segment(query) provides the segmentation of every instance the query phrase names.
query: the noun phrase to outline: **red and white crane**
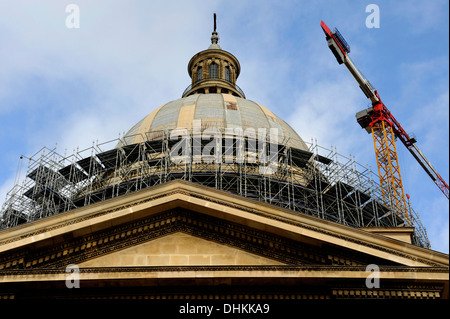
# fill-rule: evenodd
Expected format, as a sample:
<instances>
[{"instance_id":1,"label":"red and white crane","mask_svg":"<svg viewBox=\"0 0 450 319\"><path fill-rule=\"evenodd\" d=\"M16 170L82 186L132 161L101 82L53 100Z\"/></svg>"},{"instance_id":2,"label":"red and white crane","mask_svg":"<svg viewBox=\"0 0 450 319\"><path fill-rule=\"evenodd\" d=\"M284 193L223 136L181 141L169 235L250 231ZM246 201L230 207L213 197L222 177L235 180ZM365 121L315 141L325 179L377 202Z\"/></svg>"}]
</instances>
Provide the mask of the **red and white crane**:
<instances>
[{"instance_id":1,"label":"red and white crane","mask_svg":"<svg viewBox=\"0 0 450 319\"><path fill-rule=\"evenodd\" d=\"M344 64L355 79L366 96L371 102L372 106L356 114L357 122L370 134L372 132L381 186L383 191L383 198L386 203L396 207L408 218L408 213L400 172L395 144L395 138L398 138L405 146L448 199L449 197L449 186L426 158L416 145L416 139L409 136L385 105L381 100L377 90L374 89L370 83L357 68L349 57L350 47L343 37L335 27L333 33L325 23L321 20L321 26L326 36L328 46L336 58L339 64Z\"/></svg>"}]
</instances>

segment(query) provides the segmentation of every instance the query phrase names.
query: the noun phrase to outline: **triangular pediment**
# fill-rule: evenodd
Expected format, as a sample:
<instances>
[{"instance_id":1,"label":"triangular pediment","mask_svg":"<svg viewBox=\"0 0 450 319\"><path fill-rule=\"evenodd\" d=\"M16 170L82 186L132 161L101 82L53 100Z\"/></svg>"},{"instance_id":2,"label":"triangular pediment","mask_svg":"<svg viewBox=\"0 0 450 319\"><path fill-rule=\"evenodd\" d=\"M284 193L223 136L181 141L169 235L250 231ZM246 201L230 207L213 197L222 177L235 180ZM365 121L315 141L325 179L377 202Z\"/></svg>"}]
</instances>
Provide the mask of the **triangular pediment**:
<instances>
[{"instance_id":1,"label":"triangular pediment","mask_svg":"<svg viewBox=\"0 0 450 319\"><path fill-rule=\"evenodd\" d=\"M198 295L217 298L218 294L235 299L237 291L256 299L263 297L280 298L280 286L290 298L340 298L351 294L370 295L370 289L361 288L368 276L367 265L378 265L385 295L404 296L404 289L415 290L423 297L448 297L448 255L425 249L385 236L327 221L184 181L172 182L9 229L0 231L0 292L4 290L3 297L15 297L29 294L35 296L47 295L59 298L98 296L121 297L128 294L151 298L192 297ZM69 284L78 277L83 289L66 289ZM73 265L79 267L78 274L72 277ZM404 286L399 286L399 279L405 280ZM261 296L261 287L267 290Z\"/></svg>"},{"instance_id":2,"label":"triangular pediment","mask_svg":"<svg viewBox=\"0 0 450 319\"><path fill-rule=\"evenodd\" d=\"M79 264L78 267L134 267L157 266L198 266L221 265L281 265L279 261L252 254L243 250L180 232L176 232L159 238L105 255Z\"/></svg>"},{"instance_id":3,"label":"triangular pediment","mask_svg":"<svg viewBox=\"0 0 450 319\"><path fill-rule=\"evenodd\" d=\"M143 259L144 251L154 249L166 241L188 235L200 245L208 243L220 250L227 250L226 255L236 257L230 263L246 265L250 264L333 265L351 266L373 264L388 265L448 267L448 255L421 248L387 237L298 213L192 183L178 180L158 186L9 229L0 232L0 269L18 269L64 267L69 264L92 266L107 264L106 260L113 259L120 265L149 265L159 259L162 265L173 265L180 263L200 262L199 253L195 256L185 252L167 257L153 255L150 261L130 257L129 252L138 250ZM213 263L221 259L210 251L204 255L206 260Z\"/></svg>"}]
</instances>

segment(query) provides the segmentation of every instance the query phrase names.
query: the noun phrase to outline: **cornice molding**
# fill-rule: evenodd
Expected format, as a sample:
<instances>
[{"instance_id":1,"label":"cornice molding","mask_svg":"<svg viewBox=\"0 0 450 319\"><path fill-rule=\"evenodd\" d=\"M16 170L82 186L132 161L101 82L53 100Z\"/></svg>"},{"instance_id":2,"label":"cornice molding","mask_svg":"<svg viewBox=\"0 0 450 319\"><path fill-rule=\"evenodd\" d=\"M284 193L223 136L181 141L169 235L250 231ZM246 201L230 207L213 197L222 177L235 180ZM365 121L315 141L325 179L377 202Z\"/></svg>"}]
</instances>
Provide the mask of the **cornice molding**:
<instances>
[{"instance_id":1,"label":"cornice molding","mask_svg":"<svg viewBox=\"0 0 450 319\"><path fill-rule=\"evenodd\" d=\"M177 180L141 191L47 218L28 224L0 232L0 253L23 245L32 244L67 232L71 232L88 227L94 227L98 223L114 224L116 219L124 218L129 219L138 218L139 214L149 210L160 212L172 207L181 207L189 209L201 208L202 212L207 210L210 215L222 218L236 219L239 213L241 219L246 220L251 224L266 223L272 227L277 227L287 233L296 231L304 235L306 231L326 236L329 243L333 242L333 238L340 242L335 244L345 247L345 243L350 243L362 248L370 249L365 253L376 252L399 257L403 259L429 266L448 266L448 255L421 248L379 235L316 218L305 214L298 213L217 190L184 181ZM278 222L275 226L273 221Z\"/></svg>"}]
</instances>

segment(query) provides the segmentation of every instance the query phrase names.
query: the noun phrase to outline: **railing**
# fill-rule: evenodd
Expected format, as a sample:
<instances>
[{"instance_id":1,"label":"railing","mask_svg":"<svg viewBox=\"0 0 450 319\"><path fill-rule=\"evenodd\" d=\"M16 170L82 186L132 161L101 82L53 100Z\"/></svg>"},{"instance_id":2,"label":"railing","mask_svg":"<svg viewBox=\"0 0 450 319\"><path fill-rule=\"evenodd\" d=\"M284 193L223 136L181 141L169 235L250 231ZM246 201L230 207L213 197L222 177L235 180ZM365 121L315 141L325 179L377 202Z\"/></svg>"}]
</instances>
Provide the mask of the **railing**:
<instances>
[{"instance_id":1,"label":"railing","mask_svg":"<svg viewBox=\"0 0 450 319\"><path fill-rule=\"evenodd\" d=\"M203 83L204 82L208 81L213 79L213 80L226 82L227 84L232 86L234 88L245 98L245 95L242 89L236 84L230 81L217 78L210 78L206 79L200 80L194 83L194 85L190 84L183 92L182 97L194 87Z\"/></svg>"},{"instance_id":2,"label":"railing","mask_svg":"<svg viewBox=\"0 0 450 319\"><path fill-rule=\"evenodd\" d=\"M313 142L308 143L290 138L279 141L274 160L271 146L251 142L247 137L228 133L226 128L221 128L213 156L203 141L197 155L192 147L200 137L194 129L188 130L183 138L187 142L180 144L171 138L171 130L154 130L130 136L130 144L124 139L117 139L92 146L82 151L77 150L71 155L61 155L54 149L43 148L31 157L25 157L29 162L24 175L19 169L18 176L26 176L12 188L0 210L0 230L8 228L141 190L168 182L175 179L182 179L256 200L352 227L414 227L413 244L430 249L429 238L417 215L408 204L410 218L407 223L402 213L383 204L381 187L378 176L367 167L357 163L354 158L341 155L334 150L322 147ZM187 152L180 156L176 145L187 145ZM298 143L305 145L300 149L290 146ZM268 134L262 141L271 140ZM271 154L265 153L268 147Z\"/></svg>"}]
</instances>

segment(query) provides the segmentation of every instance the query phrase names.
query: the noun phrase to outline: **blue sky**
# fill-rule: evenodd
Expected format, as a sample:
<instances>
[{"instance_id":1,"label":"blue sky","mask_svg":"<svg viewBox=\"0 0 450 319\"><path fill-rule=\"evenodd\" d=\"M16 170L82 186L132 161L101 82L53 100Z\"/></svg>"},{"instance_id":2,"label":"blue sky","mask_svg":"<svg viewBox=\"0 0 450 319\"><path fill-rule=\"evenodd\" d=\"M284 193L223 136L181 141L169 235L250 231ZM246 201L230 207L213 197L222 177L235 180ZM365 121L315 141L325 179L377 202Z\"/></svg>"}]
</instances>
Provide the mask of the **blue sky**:
<instances>
[{"instance_id":1,"label":"blue sky","mask_svg":"<svg viewBox=\"0 0 450 319\"><path fill-rule=\"evenodd\" d=\"M413 133L418 139L418 146L445 180L449 182L449 6L448 0L418 1L233 1L113 1L109 0L87 1L12 1L0 0L0 198L0 204L13 185L21 155L30 156L44 146L52 148L56 145L60 154L90 147L94 141L105 142L116 138L157 107L169 101L177 99L190 82L186 69L188 61L193 55L209 46L212 27L212 14L216 12L221 48L235 54L241 64L241 74L237 82L248 98L265 106L289 123L308 142L316 138L319 145L336 148L339 153L354 156L357 162L376 169L372 138L356 124L355 113L367 107L368 101L344 66L338 64L327 47L320 25L322 19L331 27L337 26L351 46L351 58L379 92L382 99L408 133ZM412 205L419 214L431 241L432 249L449 253L449 202L403 146L399 142L397 146L405 191L411 196ZM80 29L68 29L64 23L68 15L64 9L72 3L80 7ZM367 28L365 22L368 14L365 9L368 4L376 4L380 9L380 28Z\"/></svg>"}]
</instances>

